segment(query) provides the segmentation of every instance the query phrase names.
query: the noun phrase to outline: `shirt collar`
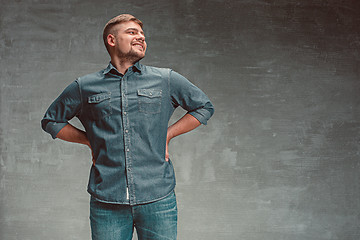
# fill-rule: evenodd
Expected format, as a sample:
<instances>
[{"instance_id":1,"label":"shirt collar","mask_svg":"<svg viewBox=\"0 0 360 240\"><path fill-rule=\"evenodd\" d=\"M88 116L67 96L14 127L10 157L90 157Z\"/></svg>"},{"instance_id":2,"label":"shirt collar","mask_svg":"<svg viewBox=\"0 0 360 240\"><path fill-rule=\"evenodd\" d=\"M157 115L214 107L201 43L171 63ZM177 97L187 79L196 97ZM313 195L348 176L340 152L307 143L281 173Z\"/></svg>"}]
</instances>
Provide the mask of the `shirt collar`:
<instances>
[{"instance_id":1,"label":"shirt collar","mask_svg":"<svg viewBox=\"0 0 360 240\"><path fill-rule=\"evenodd\" d=\"M133 67L133 71L138 71L140 74L142 70L142 66L139 61L135 63Z\"/></svg>"},{"instance_id":2,"label":"shirt collar","mask_svg":"<svg viewBox=\"0 0 360 240\"><path fill-rule=\"evenodd\" d=\"M128 69L131 69L132 68L134 72L138 72L141 73L142 68L142 64L141 64L138 62L140 61L136 62L133 66ZM118 72L116 68L113 66L111 62L110 61L107 67L108 68L105 68L103 73L106 74L107 74L112 70L113 70L122 75L122 74Z\"/></svg>"}]
</instances>

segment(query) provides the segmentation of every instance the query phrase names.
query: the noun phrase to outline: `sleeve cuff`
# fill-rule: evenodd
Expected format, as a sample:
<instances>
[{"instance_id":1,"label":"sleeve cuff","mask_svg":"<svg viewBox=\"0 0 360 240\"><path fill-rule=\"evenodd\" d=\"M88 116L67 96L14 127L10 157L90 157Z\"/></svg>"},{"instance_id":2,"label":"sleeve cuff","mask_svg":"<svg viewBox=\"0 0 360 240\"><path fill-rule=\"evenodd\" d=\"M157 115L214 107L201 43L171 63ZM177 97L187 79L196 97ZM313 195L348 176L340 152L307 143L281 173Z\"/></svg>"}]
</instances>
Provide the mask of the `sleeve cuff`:
<instances>
[{"instance_id":1,"label":"sleeve cuff","mask_svg":"<svg viewBox=\"0 0 360 240\"><path fill-rule=\"evenodd\" d=\"M202 108L203 109L198 109L194 111L190 112L187 113L189 114L196 118L201 124L206 125L207 125L207 121L209 120L212 115L212 113L207 110Z\"/></svg>"},{"instance_id":2,"label":"sleeve cuff","mask_svg":"<svg viewBox=\"0 0 360 240\"><path fill-rule=\"evenodd\" d=\"M45 128L45 131L49 133L52 137L54 139L55 139L60 130L67 125L68 125L68 122L64 123L50 122L48 122Z\"/></svg>"}]
</instances>

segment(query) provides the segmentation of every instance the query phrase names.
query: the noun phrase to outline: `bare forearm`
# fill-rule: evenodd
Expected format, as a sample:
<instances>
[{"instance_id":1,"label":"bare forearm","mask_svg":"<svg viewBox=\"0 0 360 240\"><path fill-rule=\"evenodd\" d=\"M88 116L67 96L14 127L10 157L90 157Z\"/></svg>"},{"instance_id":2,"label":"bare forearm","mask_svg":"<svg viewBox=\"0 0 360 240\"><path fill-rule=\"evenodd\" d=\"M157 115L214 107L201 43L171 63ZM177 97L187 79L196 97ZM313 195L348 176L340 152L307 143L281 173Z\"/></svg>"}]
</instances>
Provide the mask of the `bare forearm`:
<instances>
[{"instance_id":1,"label":"bare forearm","mask_svg":"<svg viewBox=\"0 0 360 240\"><path fill-rule=\"evenodd\" d=\"M168 127L167 135L166 148L165 160L168 161L169 157L168 146L171 139L179 135L183 134L192 130L202 124L196 119L196 118L189 114L186 114L174 124Z\"/></svg>"},{"instance_id":2,"label":"bare forearm","mask_svg":"<svg viewBox=\"0 0 360 240\"><path fill-rule=\"evenodd\" d=\"M68 124L60 130L56 137L65 141L83 144L89 146L90 148L90 144L85 132L75 127L70 124Z\"/></svg>"},{"instance_id":3,"label":"bare forearm","mask_svg":"<svg viewBox=\"0 0 360 240\"><path fill-rule=\"evenodd\" d=\"M189 114L186 114L174 124L168 127L167 138L168 143L172 138L190 131L196 128L202 124L196 119L196 118Z\"/></svg>"}]
</instances>

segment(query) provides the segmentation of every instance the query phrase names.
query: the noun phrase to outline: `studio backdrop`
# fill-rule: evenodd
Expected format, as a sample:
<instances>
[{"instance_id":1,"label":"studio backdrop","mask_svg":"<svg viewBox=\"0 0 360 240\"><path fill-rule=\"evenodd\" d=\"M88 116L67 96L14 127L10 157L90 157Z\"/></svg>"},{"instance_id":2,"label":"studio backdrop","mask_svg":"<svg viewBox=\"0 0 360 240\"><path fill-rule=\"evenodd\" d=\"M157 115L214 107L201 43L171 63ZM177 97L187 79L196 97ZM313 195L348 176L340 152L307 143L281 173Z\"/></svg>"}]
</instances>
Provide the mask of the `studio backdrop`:
<instances>
[{"instance_id":1,"label":"studio backdrop","mask_svg":"<svg viewBox=\"0 0 360 240\"><path fill-rule=\"evenodd\" d=\"M122 13L131 13L143 21L148 47L147 55L141 62L147 65L171 68L185 76L204 91L214 103L215 114L208 124L173 140L170 145L170 152L177 179L176 191L179 211L178 240L360 240L360 99L360 1L316 0L160 0L156 1L104 0L18 0L10 1L0 0L0 233L1 240L39 240L90 239L89 208L89 196L86 189L91 162L91 153L87 147L56 140L41 130L40 121L49 104L76 78L105 68L110 61L102 41L102 29L109 19ZM179 109L174 114L174 120L186 113ZM75 119L72 124L82 127Z\"/></svg>"}]
</instances>

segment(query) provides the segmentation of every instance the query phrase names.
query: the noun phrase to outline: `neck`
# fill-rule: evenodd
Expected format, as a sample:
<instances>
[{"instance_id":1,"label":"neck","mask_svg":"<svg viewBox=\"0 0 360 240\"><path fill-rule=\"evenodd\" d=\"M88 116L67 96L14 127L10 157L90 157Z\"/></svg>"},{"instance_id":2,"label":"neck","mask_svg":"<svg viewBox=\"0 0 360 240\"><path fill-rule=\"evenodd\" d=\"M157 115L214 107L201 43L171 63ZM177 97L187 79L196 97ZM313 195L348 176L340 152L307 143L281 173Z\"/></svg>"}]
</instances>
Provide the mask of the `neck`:
<instances>
[{"instance_id":1,"label":"neck","mask_svg":"<svg viewBox=\"0 0 360 240\"><path fill-rule=\"evenodd\" d=\"M125 74L127 72L128 68L134 65L134 62L129 61L125 59L113 58L111 58L111 62L114 67L122 74Z\"/></svg>"}]
</instances>

